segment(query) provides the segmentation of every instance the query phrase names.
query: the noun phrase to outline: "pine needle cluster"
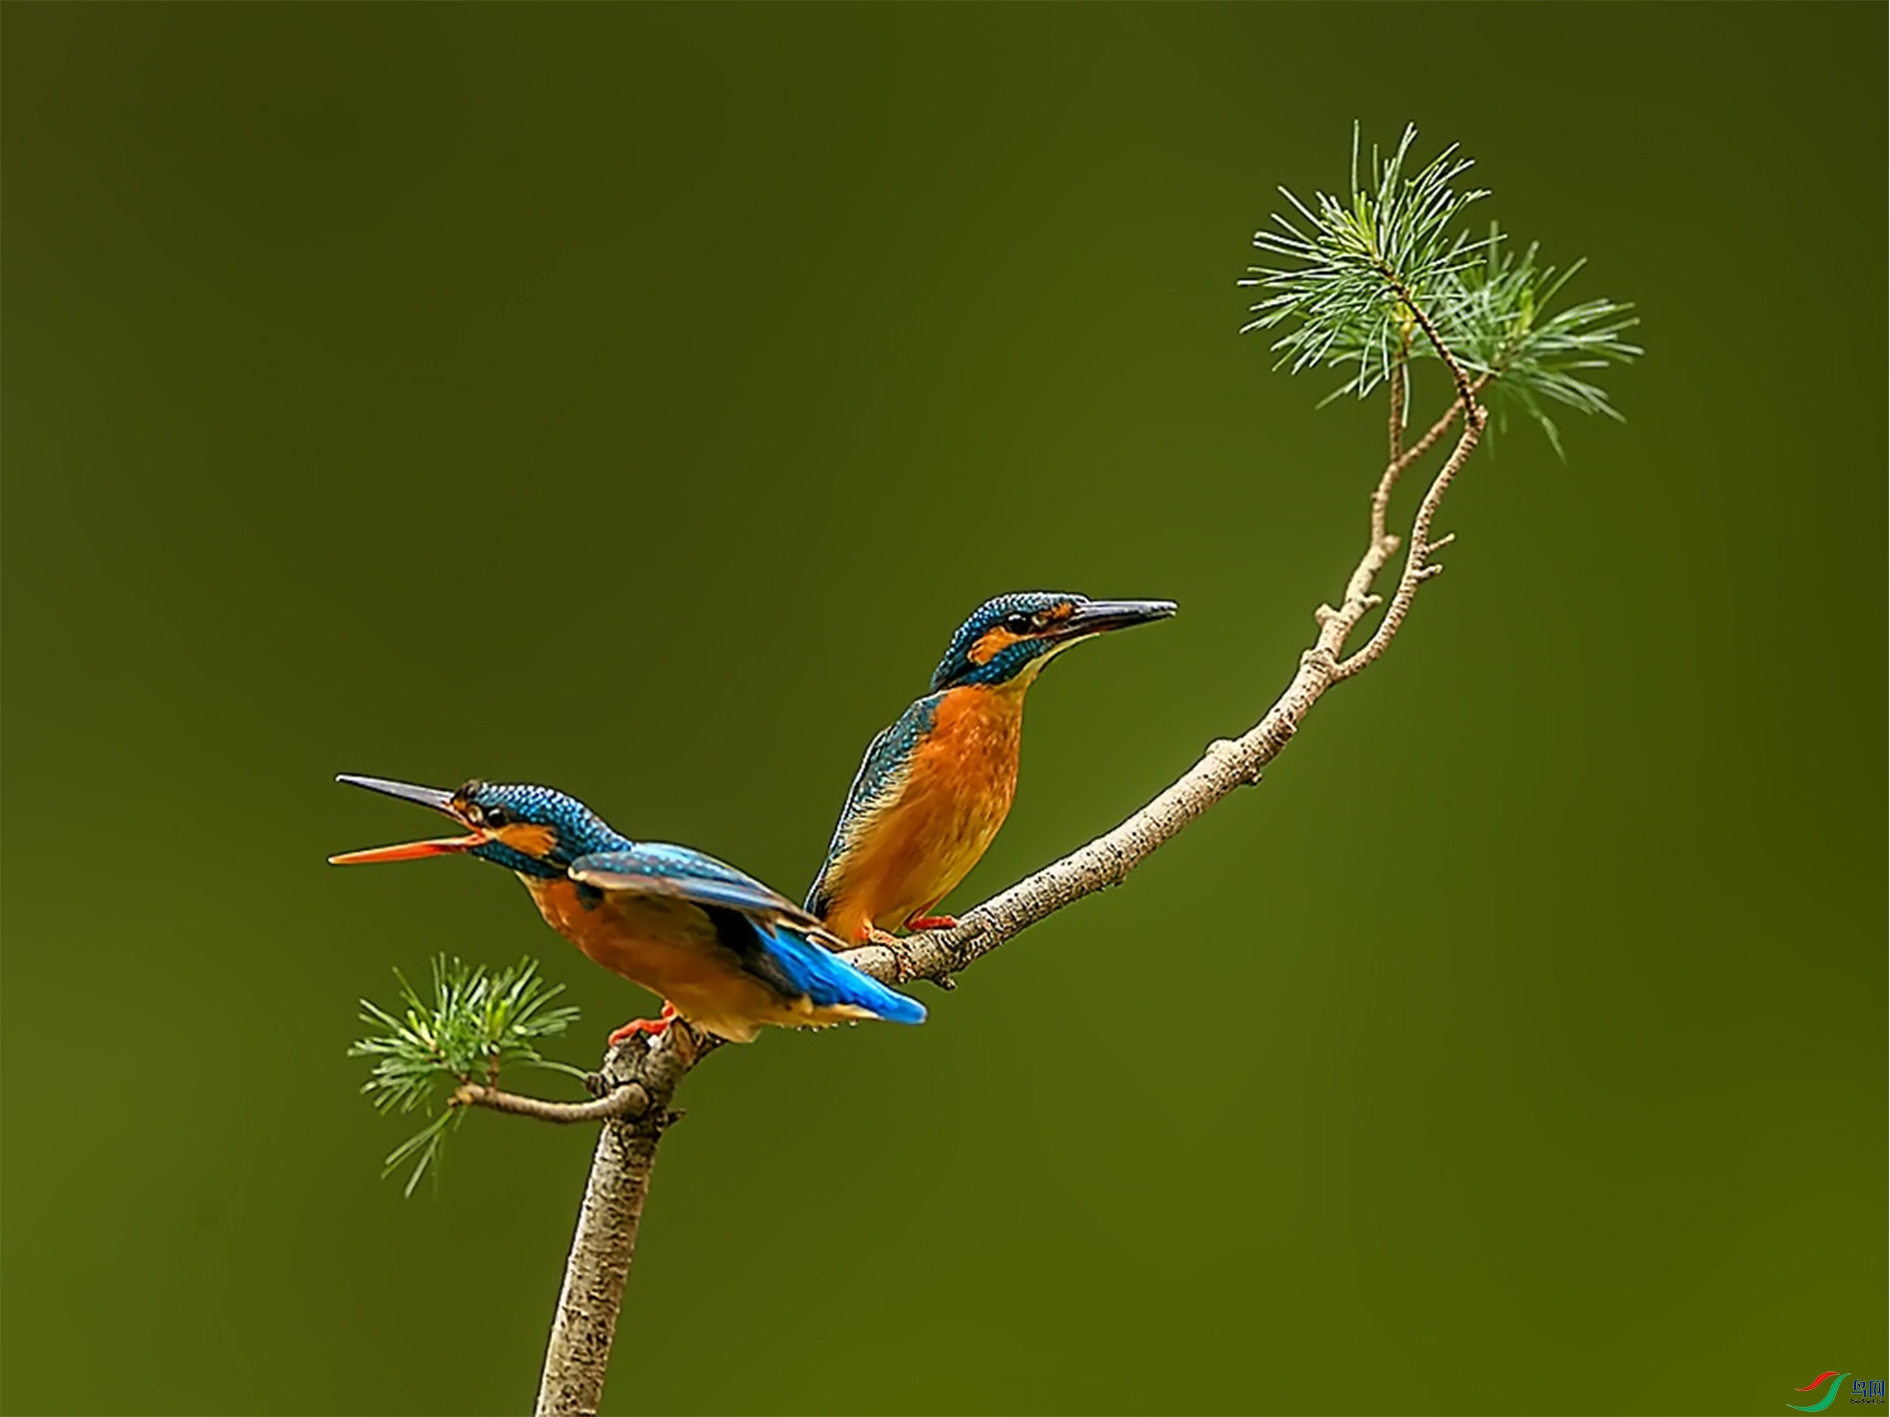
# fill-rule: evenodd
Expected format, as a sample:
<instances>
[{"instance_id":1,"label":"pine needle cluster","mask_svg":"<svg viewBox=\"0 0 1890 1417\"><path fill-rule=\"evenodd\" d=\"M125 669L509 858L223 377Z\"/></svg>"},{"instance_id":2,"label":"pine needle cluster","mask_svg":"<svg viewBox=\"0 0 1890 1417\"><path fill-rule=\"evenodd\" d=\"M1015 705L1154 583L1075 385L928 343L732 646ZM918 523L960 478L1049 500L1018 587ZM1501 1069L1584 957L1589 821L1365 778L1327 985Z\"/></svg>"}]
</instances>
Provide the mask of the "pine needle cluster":
<instances>
[{"instance_id":1,"label":"pine needle cluster","mask_svg":"<svg viewBox=\"0 0 1890 1417\"><path fill-rule=\"evenodd\" d=\"M1461 182L1472 165L1453 145L1420 167L1410 155L1417 131L1410 126L1389 154L1372 148L1361 182L1359 135L1355 126L1349 189L1344 199L1321 191L1308 203L1281 187L1294 215L1275 214L1253 243L1275 263L1251 268L1240 284L1268 293L1251 307L1242 332L1276 331L1277 368L1343 368L1348 377L1325 401L1351 394L1362 398L1401 374L1409 359L1440 358L1471 374L1488 377L1500 409L1506 402L1540 425L1560 456L1562 441L1546 406L1554 404L1620 419L1604 390L1586 373L1628 361L1643 353L1622 336L1638 322L1629 304L1598 298L1550 314L1549 307L1583 263L1561 270L1539 263L1537 244L1518 250L1496 223L1475 235L1461 223L1468 207L1490 194Z\"/></svg>"},{"instance_id":2,"label":"pine needle cluster","mask_svg":"<svg viewBox=\"0 0 1890 1417\"><path fill-rule=\"evenodd\" d=\"M564 986L546 984L529 958L495 972L441 954L433 960L431 990L424 998L397 969L404 1009L398 1017L365 999L360 1002L362 1021L383 1030L351 1045L348 1056L374 1058L371 1074L362 1089L380 1111L408 1113L424 1107L432 1119L385 1158L383 1176L413 1162L404 1192L410 1196L424 1174L438 1161L448 1131L457 1125L465 1110L450 1104L451 1091L470 1081L493 1086L505 1067L533 1067L584 1077L581 1069L541 1056L537 1043L565 1031L578 1015L576 1007L549 1007Z\"/></svg>"}]
</instances>

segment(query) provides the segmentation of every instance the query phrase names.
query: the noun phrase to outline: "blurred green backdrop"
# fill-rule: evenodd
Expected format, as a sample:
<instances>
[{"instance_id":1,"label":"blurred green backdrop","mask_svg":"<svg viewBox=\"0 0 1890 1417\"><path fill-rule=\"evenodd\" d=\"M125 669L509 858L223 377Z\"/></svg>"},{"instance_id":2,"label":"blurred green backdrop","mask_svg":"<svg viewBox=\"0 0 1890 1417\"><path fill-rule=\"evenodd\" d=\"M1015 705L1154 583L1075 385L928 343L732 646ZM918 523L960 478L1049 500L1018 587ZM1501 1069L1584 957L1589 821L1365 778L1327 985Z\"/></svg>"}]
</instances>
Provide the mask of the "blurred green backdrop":
<instances>
[{"instance_id":1,"label":"blurred green backdrop","mask_svg":"<svg viewBox=\"0 0 1890 1417\"><path fill-rule=\"evenodd\" d=\"M12 1412L499 1412L528 1406L592 1138L480 1115L454 1141L439 1195L405 1202L376 1162L404 1132L356 1097L355 1003L445 946L490 963L534 952L586 1012L562 1054L581 1063L646 1001L546 932L513 882L463 862L336 873L324 854L423 830L413 812L330 784L339 769L451 784L470 774L564 785L632 833L702 845L796 893L812 875L863 743L921 688L951 628L985 595L1031 585L1179 599L1180 619L1070 655L1034 694L1020 802L961 906L1104 828L1271 701L1359 552L1383 431L1378 407L1313 408L1327 383L1272 374L1235 285L1274 190L1342 183L1350 126L1465 144L1508 227L1593 264L1572 293L1640 301L1649 358L1611 381L1629 424L1569 423L1567 469L1532 431L1501 439L1447 505L1459 543L1387 660L1325 701L1261 789L1230 800L1116 892L1065 913L971 972L924 1029L773 1036L704 1068L662 1159L607 1401L612 1412L1765 1412L1822 1369L1885 1373L1884 569L1883 7L806 8L7 6L4 11L5 507L4 1405Z\"/></svg>"}]
</instances>

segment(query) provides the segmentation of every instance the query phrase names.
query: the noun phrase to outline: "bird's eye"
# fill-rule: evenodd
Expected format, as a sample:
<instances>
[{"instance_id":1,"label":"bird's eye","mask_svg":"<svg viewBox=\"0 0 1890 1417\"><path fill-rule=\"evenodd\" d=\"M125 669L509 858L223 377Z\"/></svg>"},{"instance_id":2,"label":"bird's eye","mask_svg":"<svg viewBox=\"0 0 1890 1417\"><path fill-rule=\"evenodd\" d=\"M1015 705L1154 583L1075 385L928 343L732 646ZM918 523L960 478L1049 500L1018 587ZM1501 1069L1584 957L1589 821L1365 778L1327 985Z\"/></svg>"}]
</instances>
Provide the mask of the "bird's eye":
<instances>
[{"instance_id":1,"label":"bird's eye","mask_svg":"<svg viewBox=\"0 0 1890 1417\"><path fill-rule=\"evenodd\" d=\"M484 825L495 828L504 826L509 818L502 808L494 807L484 811Z\"/></svg>"},{"instance_id":2,"label":"bird's eye","mask_svg":"<svg viewBox=\"0 0 1890 1417\"><path fill-rule=\"evenodd\" d=\"M1015 634L1028 634L1035 628L1033 616L1022 612L1015 612L1006 616L1004 622L1004 627Z\"/></svg>"}]
</instances>

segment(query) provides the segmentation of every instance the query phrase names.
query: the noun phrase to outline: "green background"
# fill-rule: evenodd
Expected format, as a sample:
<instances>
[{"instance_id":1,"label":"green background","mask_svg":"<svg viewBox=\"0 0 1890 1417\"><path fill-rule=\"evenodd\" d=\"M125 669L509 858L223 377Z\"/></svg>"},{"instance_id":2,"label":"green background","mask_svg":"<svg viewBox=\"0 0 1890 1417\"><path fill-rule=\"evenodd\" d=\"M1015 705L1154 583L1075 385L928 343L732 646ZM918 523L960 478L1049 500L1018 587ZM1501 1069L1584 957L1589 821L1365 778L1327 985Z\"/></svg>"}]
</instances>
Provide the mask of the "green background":
<instances>
[{"instance_id":1,"label":"green background","mask_svg":"<svg viewBox=\"0 0 1890 1417\"><path fill-rule=\"evenodd\" d=\"M796 893L813 874L862 745L917 692L962 614L1001 589L1176 597L1180 618L1064 658L1034 692L1019 803L961 907L1104 829L1272 700L1359 552L1384 431L1378 406L1314 407L1330 380L1274 375L1235 286L1275 191L1341 184L1351 128L1464 143L1508 228L1593 263L1571 293L1637 300L1649 357L1609 380L1629 423L1567 421L1568 468L1523 429L1477 460L1441 518L1460 537L1387 659L1324 700L1260 789L1229 800L1115 891L1063 913L970 972L924 1028L773 1034L704 1068L662 1157L606 1401L610 1412L1776 1412L1819 1370L1885 1373L1884 10L1880 6L780 8L13 6L4 9L5 412L4 1405L13 1412L500 1412L529 1406L592 1138L480 1115L453 1142L438 1195L405 1201L376 1163L405 1132L357 1097L355 1002L445 947L491 963L534 952L585 1014L558 1052L580 1064L647 1001L547 933L514 882L467 862L333 872L325 854L430 831L423 814L332 785L333 772L554 782L635 835L699 844Z\"/></svg>"}]
</instances>

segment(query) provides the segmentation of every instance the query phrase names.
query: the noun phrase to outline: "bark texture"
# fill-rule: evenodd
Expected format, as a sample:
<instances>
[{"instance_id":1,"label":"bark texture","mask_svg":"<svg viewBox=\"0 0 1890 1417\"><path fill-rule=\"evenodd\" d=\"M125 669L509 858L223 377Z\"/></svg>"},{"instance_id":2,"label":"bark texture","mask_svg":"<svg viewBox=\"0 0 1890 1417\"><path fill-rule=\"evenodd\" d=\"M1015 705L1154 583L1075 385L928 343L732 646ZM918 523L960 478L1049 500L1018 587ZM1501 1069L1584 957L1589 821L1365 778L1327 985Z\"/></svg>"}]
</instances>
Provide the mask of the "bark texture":
<instances>
[{"instance_id":1,"label":"bark texture","mask_svg":"<svg viewBox=\"0 0 1890 1417\"><path fill-rule=\"evenodd\" d=\"M640 1093L644 1104L633 1114L614 1116L601 1129L564 1277L535 1408L536 1414L593 1414L598 1409L657 1149L664 1131L678 1116L667 1106L681 1079L717 1042L673 1025L655 1048L638 1036L611 1050L598 1084L606 1102Z\"/></svg>"}]
</instances>

